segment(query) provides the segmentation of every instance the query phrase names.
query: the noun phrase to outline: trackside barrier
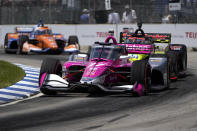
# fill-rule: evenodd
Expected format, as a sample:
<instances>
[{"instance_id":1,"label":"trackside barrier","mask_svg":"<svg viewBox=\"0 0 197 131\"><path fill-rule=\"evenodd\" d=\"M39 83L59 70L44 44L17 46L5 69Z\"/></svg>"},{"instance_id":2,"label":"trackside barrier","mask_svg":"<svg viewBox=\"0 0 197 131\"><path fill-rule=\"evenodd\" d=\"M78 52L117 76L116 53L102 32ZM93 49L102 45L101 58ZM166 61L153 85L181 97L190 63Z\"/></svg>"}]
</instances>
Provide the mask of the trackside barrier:
<instances>
[{"instance_id":1,"label":"trackside barrier","mask_svg":"<svg viewBox=\"0 0 197 131\"><path fill-rule=\"evenodd\" d=\"M132 31L133 31L137 28L137 24L119 24L115 25L109 24L96 24L80 25L82 24L76 25L60 25L52 24L47 26L51 27L53 32L56 33L60 33L64 34L65 38L68 38L69 35L76 35L80 38L79 39L81 45L91 45L96 41L104 41L105 39L108 35L108 30L110 29L114 29L115 35L119 42L119 32L121 32L124 27L128 27ZM197 47L197 24L143 24L142 30L143 28L146 34L147 33L171 33L172 35L172 39L171 43L184 44L185 44L189 47ZM17 27L32 27L36 25L0 25L0 45L3 45L4 41L5 34L14 32L16 26Z\"/></svg>"}]
</instances>

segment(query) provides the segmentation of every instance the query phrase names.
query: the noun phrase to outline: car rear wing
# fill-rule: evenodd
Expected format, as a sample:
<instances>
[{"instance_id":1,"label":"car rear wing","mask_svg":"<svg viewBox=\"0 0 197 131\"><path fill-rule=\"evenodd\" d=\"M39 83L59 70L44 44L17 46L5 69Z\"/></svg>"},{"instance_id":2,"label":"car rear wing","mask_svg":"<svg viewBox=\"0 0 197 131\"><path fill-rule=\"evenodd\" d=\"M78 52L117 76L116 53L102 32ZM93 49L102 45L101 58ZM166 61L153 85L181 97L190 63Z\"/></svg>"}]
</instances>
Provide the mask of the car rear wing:
<instances>
[{"instance_id":1,"label":"car rear wing","mask_svg":"<svg viewBox=\"0 0 197 131\"><path fill-rule=\"evenodd\" d=\"M33 27L16 27L16 33L31 33L33 31Z\"/></svg>"},{"instance_id":2,"label":"car rear wing","mask_svg":"<svg viewBox=\"0 0 197 131\"><path fill-rule=\"evenodd\" d=\"M135 33L125 32L120 32L120 43L124 43L126 39L129 39L131 37L146 38L149 39L147 38L151 39L154 43L171 43L171 34L169 33L146 33L143 35L139 35L141 34L136 35Z\"/></svg>"},{"instance_id":3,"label":"car rear wing","mask_svg":"<svg viewBox=\"0 0 197 131\"><path fill-rule=\"evenodd\" d=\"M154 43L171 43L171 34L169 33L145 33L145 37L147 38L151 38Z\"/></svg>"},{"instance_id":4,"label":"car rear wing","mask_svg":"<svg viewBox=\"0 0 197 131\"><path fill-rule=\"evenodd\" d=\"M154 51L154 45L152 44L133 44L121 43L117 45L126 46L126 51L127 49L128 54L149 54Z\"/></svg>"}]
</instances>

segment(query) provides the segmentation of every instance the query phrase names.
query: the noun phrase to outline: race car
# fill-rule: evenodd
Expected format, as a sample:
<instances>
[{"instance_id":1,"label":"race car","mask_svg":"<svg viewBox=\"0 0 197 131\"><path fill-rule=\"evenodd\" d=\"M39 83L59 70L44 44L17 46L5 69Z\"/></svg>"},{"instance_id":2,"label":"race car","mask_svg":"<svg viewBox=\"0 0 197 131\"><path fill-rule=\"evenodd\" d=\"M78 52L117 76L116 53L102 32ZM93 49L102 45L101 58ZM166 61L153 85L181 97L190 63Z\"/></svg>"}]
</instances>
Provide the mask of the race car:
<instances>
[{"instance_id":1,"label":"race car","mask_svg":"<svg viewBox=\"0 0 197 131\"><path fill-rule=\"evenodd\" d=\"M51 58L44 59L41 66L39 80L39 86L41 92L47 95L53 95L60 91L70 92L71 91L80 91L83 89L91 93L97 93L97 91L106 92L130 93L135 95L140 96L148 94L151 90L153 85L157 86L160 85L165 88L169 88L170 84L170 70L169 64L168 57L164 56L160 57L153 55L149 55L154 52L154 45L151 43L147 43L147 41L142 41L144 42L139 44L121 43L117 43L116 39L112 36L109 36L104 43L100 42L95 43L91 50L90 56L87 54L74 54L70 57L68 61L62 66L60 60ZM150 57L140 60L132 61L130 60L135 54L144 54Z\"/></svg>"},{"instance_id":2,"label":"race car","mask_svg":"<svg viewBox=\"0 0 197 131\"><path fill-rule=\"evenodd\" d=\"M43 26L45 25L41 22L35 27L16 27L16 29L15 33L7 33L5 37L4 44L5 53L9 53L26 54L31 52L40 53L55 53L59 54L63 52L73 53L74 52L79 52L79 44L77 36L70 36L68 39L68 45L66 45L66 40L63 36L62 34L58 34L52 33L52 30L47 26Z\"/></svg>"},{"instance_id":3,"label":"race car","mask_svg":"<svg viewBox=\"0 0 197 131\"><path fill-rule=\"evenodd\" d=\"M168 57L169 57L171 74L171 80L177 80L178 76L186 71L187 67L187 47L183 44L171 44L171 34L165 33L143 33L145 32L141 29L142 25L140 23L138 26L139 28L134 32L136 33L130 32L126 29L122 30L124 31L120 33L120 43L132 43L137 37L139 42L140 39L151 39L155 47L155 51L154 52L155 56L160 56L164 55ZM138 60L145 59L143 58L148 56L144 54L135 54L138 56Z\"/></svg>"}]
</instances>

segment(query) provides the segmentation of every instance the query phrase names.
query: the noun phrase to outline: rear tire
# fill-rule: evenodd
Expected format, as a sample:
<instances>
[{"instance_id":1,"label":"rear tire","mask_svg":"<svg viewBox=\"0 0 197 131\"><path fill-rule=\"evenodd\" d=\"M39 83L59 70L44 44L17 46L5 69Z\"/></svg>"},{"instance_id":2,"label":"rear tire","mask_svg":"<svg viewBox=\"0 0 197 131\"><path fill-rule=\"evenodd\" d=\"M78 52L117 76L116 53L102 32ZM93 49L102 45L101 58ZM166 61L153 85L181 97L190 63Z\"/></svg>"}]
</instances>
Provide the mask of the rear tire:
<instances>
[{"instance_id":1,"label":"rear tire","mask_svg":"<svg viewBox=\"0 0 197 131\"><path fill-rule=\"evenodd\" d=\"M169 50L172 51L177 52L178 56L178 71L185 71L187 68L187 49L186 45L182 44L172 44L169 46ZM178 50L174 49L171 47L176 47L177 46L182 47Z\"/></svg>"},{"instance_id":2,"label":"rear tire","mask_svg":"<svg viewBox=\"0 0 197 131\"><path fill-rule=\"evenodd\" d=\"M77 46L78 50L80 50L80 46L79 41L77 36L73 35L74 36L69 36L68 41L68 45L73 44L75 44Z\"/></svg>"},{"instance_id":3,"label":"rear tire","mask_svg":"<svg viewBox=\"0 0 197 131\"><path fill-rule=\"evenodd\" d=\"M149 93L151 86L151 69L149 64L147 60L138 60L140 61L135 61L132 63L131 72L131 82L134 83L136 82L143 85L144 95L147 95Z\"/></svg>"},{"instance_id":4,"label":"rear tire","mask_svg":"<svg viewBox=\"0 0 197 131\"><path fill-rule=\"evenodd\" d=\"M4 50L6 54L7 52L7 54L12 52L8 51L8 34L9 34L8 32L5 36L4 43Z\"/></svg>"},{"instance_id":5,"label":"rear tire","mask_svg":"<svg viewBox=\"0 0 197 131\"><path fill-rule=\"evenodd\" d=\"M175 77L179 76L178 75L178 53L173 51L167 51L166 54L168 56L170 64L170 74L171 74L170 78ZM176 80L175 78L174 80Z\"/></svg>"},{"instance_id":6,"label":"rear tire","mask_svg":"<svg viewBox=\"0 0 197 131\"><path fill-rule=\"evenodd\" d=\"M51 74L56 74L60 76L62 76L62 71L61 73L62 69L62 66L60 60L52 58L47 58L43 60L40 71L39 82L40 91L44 94L49 95L55 95L56 93L56 91L52 91L47 89L47 88L42 87L42 85L40 85L40 80L42 76L44 73Z\"/></svg>"}]
</instances>

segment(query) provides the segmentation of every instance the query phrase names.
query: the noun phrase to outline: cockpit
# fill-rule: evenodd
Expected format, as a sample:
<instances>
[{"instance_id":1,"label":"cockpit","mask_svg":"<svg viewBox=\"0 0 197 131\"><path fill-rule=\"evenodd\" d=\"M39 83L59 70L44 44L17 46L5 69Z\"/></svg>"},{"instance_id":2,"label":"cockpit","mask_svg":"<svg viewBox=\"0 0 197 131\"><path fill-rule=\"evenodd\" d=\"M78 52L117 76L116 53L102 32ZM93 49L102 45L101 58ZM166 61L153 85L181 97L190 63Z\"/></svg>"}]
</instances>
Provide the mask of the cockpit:
<instances>
[{"instance_id":1,"label":"cockpit","mask_svg":"<svg viewBox=\"0 0 197 131\"><path fill-rule=\"evenodd\" d=\"M90 60L95 59L99 59L97 60L101 59L105 59L112 60L114 61L115 60L120 56L121 48L115 48L112 46L103 46L105 47L101 46L96 46L91 49Z\"/></svg>"},{"instance_id":2,"label":"cockpit","mask_svg":"<svg viewBox=\"0 0 197 131\"><path fill-rule=\"evenodd\" d=\"M37 35L46 35L44 34L52 35L52 30L48 28L40 27L42 28L37 28L34 30L34 34Z\"/></svg>"}]
</instances>

